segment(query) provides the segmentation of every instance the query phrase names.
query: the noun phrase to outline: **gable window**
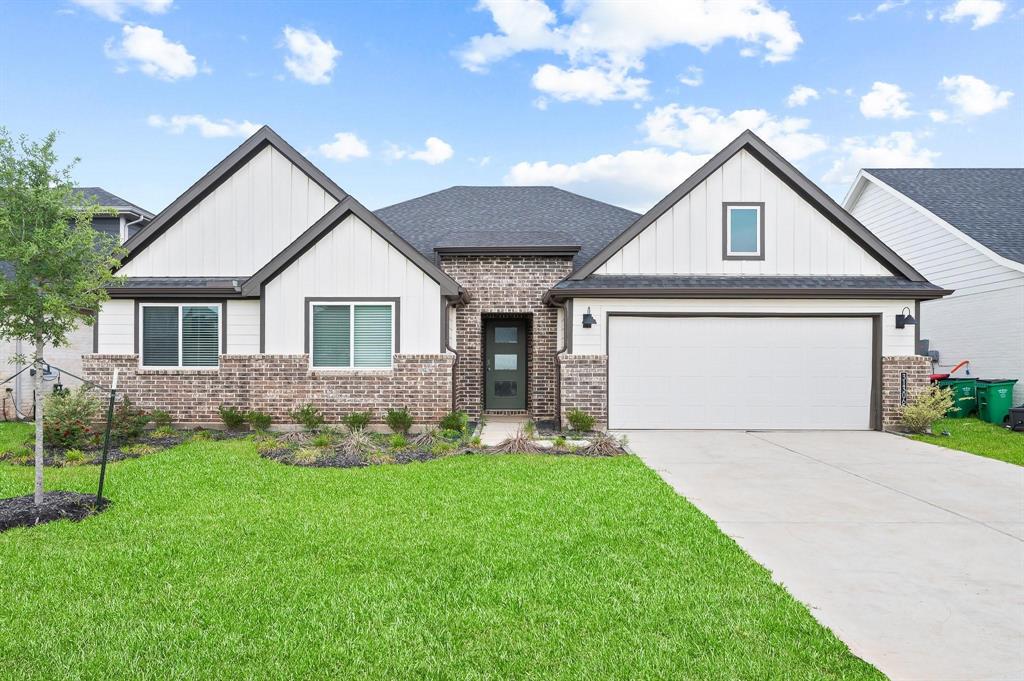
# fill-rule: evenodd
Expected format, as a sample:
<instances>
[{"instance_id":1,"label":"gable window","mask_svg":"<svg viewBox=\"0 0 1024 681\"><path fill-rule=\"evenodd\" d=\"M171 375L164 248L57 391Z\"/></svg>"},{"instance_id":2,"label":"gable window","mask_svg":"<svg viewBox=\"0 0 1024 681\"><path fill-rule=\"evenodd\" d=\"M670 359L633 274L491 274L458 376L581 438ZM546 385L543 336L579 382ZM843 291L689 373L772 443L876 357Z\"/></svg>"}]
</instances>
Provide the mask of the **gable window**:
<instances>
[{"instance_id":1,"label":"gable window","mask_svg":"<svg viewBox=\"0 0 1024 681\"><path fill-rule=\"evenodd\" d=\"M140 307L141 366L155 368L184 368L217 369L221 347L221 304L144 303Z\"/></svg>"},{"instance_id":2,"label":"gable window","mask_svg":"<svg viewBox=\"0 0 1024 681\"><path fill-rule=\"evenodd\" d=\"M725 203L723 207L723 258L728 259L746 259L757 260L764 259L764 203Z\"/></svg>"},{"instance_id":3,"label":"gable window","mask_svg":"<svg viewBox=\"0 0 1024 681\"><path fill-rule=\"evenodd\" d=\"M395 306L393 302L372 302L343 301L339 302L311 302L310 327L310 345L311 365L315 368L344 369L359 368L391 368L395 342Z\"/></svg>"}]
</instances>

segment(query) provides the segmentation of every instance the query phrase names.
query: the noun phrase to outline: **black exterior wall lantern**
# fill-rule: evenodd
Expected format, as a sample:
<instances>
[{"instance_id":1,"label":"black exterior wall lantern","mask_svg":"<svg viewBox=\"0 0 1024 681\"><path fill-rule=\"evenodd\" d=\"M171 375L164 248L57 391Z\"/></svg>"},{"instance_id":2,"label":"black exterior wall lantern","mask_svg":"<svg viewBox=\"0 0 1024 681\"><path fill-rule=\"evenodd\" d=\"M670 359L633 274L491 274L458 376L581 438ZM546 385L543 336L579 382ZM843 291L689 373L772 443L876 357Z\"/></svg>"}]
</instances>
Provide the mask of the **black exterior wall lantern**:
<instances>
[{"instance_id":1,"label":"black exterior wall lantern","mask_svg":"<svg viewBox=\"0 0 1024 681\"><path fill-rule=\"evenodd\" d=\"M916 325L917 321L911 313L909 307L905 307L902 314L895 315L895 325L897 329L902 329L908 326Z\"/></svg>"},{"instance_id":2,"label":"black exterior wall lantern","mask_svg":"<svg viewBox=\"0 0 1024 681\"><path fill-rule=\"evenodd\" d=\"M589 305L587 309L582 318L582 322L583 328L590 328L597 323L594 317L591 312Z\"/></svg>"}]
</instances>

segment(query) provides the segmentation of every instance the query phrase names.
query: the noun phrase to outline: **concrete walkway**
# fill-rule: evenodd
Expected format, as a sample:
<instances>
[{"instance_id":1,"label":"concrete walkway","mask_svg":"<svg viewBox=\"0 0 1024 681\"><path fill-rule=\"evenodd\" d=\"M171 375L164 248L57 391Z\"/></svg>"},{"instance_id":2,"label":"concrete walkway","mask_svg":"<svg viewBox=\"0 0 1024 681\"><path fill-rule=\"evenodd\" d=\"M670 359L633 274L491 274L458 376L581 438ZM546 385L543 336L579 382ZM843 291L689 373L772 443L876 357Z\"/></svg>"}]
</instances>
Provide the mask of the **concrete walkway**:
<instances>
[{"instance_id":1,"label":"concrete walkway","mask_svg":"<svg viewBox=\"0 0 1024 681\"><path fill-rule=\"evenodd\" d=\"M893 679L942 680L1024 679L1024 468L877 432L626 431L632 448L673 487L711 517L754 558L858 654Z\"/></svg>"},{"instance_id":2,"label":"concrete walkway","mask_svg":"<svg viewBox=\"0 0 1024 681\"><path fill-rule=\"evenodd\" d=\"M489 415L485 417L483 428L480 434L482 445L491 446L497 445L514 435L518 430L522 429L528 418L524 416L511 416Z\"/></svg>"}]
</instances>

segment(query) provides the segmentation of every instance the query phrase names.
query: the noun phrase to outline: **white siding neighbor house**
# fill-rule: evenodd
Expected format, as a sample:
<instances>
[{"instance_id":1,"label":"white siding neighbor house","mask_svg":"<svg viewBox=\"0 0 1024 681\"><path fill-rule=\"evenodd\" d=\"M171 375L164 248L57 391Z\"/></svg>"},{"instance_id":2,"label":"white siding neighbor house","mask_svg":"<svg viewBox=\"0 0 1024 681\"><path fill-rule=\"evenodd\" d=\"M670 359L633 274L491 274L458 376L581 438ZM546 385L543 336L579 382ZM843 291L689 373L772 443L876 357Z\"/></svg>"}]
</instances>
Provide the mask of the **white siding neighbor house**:
<instances>
[{"instance_id":1,"label":"white siding neighbor house","mask_svg":"<svg viewBox=\"0 0 1024 681\"><path fill-rule=\"evenodd\" d=\"M970 360L969 373L977 378L1016 378L1014 404L1024 403L1024 169L867 169L860 172L845 200L845 207L872 232L931 281L954 292L949 297L920 303L918 331L930 350L938 352L934 373L946 373L961 360Z\"/></svg>"},{"instance_id":2,"label":"white siding neighbor house","mask_svg":"<svg viewBox=\"0 0 1024 681\"><path fill-rule=\"evenodd\" d=\"M752 133L745 132L644 216L552 187L454 187L371 212L265 126L132 237L120 273L127 277L99 314L95 350L85 358L86 371L102 382L118 367L124 389L145 408L168 410L179 423L214 423L220 404L267 412L279 423L301 404L314 404L333 422L353 411L371 411L378 422L389 407L408 406L420 424L430 424L453 408L470 414L521 413L537 420L562 421L569 410L582 408L613 428L885 428L897 423L899 407L927 382L928 360L915 355L914 328L902 322L918 302L946 295Z\"/></svg>"}]
</instances>

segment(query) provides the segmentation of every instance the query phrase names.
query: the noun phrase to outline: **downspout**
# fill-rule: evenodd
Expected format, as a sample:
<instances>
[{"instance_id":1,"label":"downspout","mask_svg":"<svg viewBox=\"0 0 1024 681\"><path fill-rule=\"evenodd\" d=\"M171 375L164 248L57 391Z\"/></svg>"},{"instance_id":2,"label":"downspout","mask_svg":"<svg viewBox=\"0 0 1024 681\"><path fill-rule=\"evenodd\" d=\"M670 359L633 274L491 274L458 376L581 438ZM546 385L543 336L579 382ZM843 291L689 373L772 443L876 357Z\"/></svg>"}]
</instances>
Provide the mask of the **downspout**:
<instances>
[{"instance_id":1,"label":"downspout","mask_svg":"<svg viewBox=\"0 0 1024 681\"><path fill-rule=\"evenodd\" d=\"M567 350L568 344L568 334L571 333L571 321L567 307L564 301L558 301L553 298L549 298L548 303L562 310L563 322L563 336L561 346L554 354L553 357L555 368L555 410L556 430L562 431L561 399L561 371L559 359L562 354Z\"/></svg>"},{"instance_id":2,"label":"downspout","mask_svg":"<svg viewBox=\"0 0 1024 681\"><path fill-rule=\"evenodd\" d=\"M139 213L138 218L132 221L125 224L124 231L124 238L121 243L123 243L128 240L131 236L129 233L129 228L134 225L141 222L147 218ZM131 214L136 214L126 211L124 212Z\"/></svg>"},{"instance_id":3,"label":"downspout","mask_svg":"<svg viewBox=\"0 0 1024 681\"><path fill-rule=\"evenodd\" d=\"M458 305L468 303L468 298L464 291L457 298L453 299L450 298L446 299L443 332L444 346L446 350L454 355L454 359L451 371L452 375L451 380L451 411L456 411L456 399L457 387L456 370L460 357L458 351L450 345L450 337L449 332L450 318L449 311Z\"/></svg>"}]
</instances>

